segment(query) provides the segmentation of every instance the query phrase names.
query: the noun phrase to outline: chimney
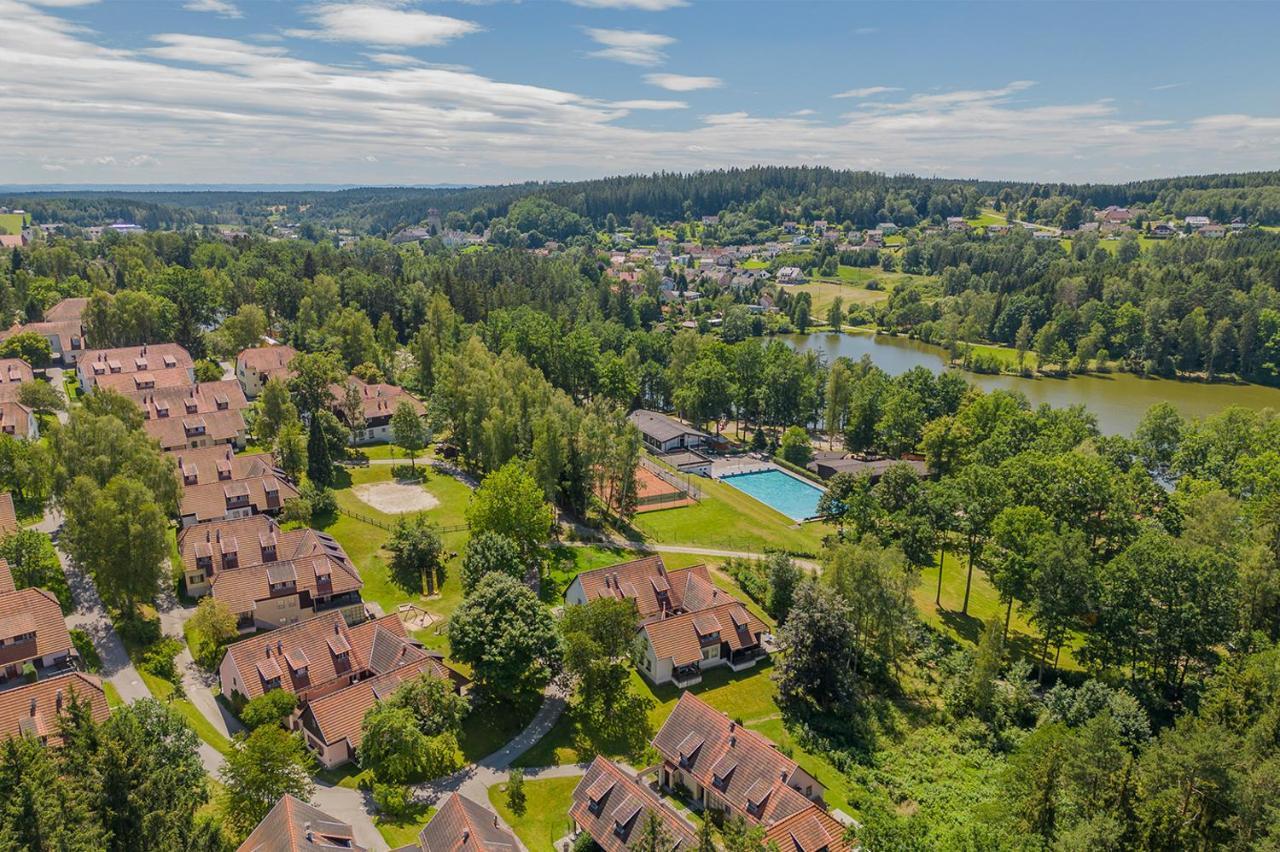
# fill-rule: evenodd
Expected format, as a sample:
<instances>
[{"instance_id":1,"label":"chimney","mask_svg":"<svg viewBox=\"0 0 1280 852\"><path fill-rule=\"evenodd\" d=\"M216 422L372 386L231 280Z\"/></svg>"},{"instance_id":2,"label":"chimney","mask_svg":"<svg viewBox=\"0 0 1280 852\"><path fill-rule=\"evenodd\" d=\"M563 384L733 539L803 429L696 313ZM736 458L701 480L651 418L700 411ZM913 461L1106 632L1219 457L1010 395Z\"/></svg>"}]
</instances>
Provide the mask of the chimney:
<instances>
[{"instance_id":1,"label":"chimney","mask_svg":"<svg viewBox=\"0 0 1280 852\"><path fill-rule=\"evenodd\" d=\"M266 657L269 659L271 656L271 647L269 643L265 647Z\"/></svg>"},{"instance_id":2,"label":"chimney","mask_svg":"<svg viewBox=\"0 0 1280 852\"><path fill-rule=\"evenodd\" d=\"M29 712L31 717L35 717L37 710L37 699L33 696L30 701L30 705Z\"/></svg>"},{"instance_id":3,"label":"chimney","mask_svg":"<svg viewBox=\"0 0 1280 852\"><path fill-rule=\"evenodd\" d=\"M729 740L730 747L736 747L736 735L730 735Z\"/></svg>"},{"instance_id":4,"label":"chimney","mask_svg":"<svg viewBox=\"0 0 1280 852\"><path fill-rule=\"evenodd\" d=\"M729 726L729 731L732 733L736 728L736 722L730 719Z\"/></svg>"},{"instance_id":5,"label":"chimney","mask_svg":"<svg viewBox=\"0 0 1280 852\"><path fill-rule=\"evenodd\" d=\"M310 821L304 824L304 831L307 842L311 842L313 838L312 830Z\"/></svg>"},{"instance_id":6,"label":"chimney","mask_svg":"<svg viewBox=\"0 0 1280 852\"><path fill-rule=\"evenodd\" d=\"M278 654L283 654L282 646L282 642L277 639L276 648Z\"/></svg>"},{"instance_id":7,"label":"chimney","mask_svg":"<svg viewBox=\"0 0 1280 852\"><path fill-rule=\"evenodd\" d=\"M469 829L464 829L462 835L462 843L466 845L469 841L470 833Z\"/></svg>"},{"instance_id":8,"label":"chimney","mask_svg":"<svg viewBox=\"0 0 1280 852\"><path fill-rule=\"evenodd\" d=\"M62 711L63 703L63 693L61 689L56 692L55 699L55 705L56 711L60 713Z\"/></svg>"},{"instance_id":9,"label":"chimney","mask_svg":"<svg viewBox=\"0 0 1280 852\"><path fill-rule=\"evenodd\" d=\"M335 620L333 626L335 635L340 635L340 628L339 623Z\"/></svg>"}]
</instances>

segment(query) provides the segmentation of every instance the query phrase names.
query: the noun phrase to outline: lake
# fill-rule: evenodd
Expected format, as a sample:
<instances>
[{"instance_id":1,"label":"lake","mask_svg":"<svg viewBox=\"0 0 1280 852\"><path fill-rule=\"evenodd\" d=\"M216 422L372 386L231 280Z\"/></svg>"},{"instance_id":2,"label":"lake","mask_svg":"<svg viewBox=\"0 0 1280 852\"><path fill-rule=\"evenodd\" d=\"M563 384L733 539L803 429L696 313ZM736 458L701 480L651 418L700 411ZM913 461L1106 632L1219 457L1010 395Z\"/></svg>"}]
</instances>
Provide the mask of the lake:
<instances>
[{"instance_id":1,"label":"lake","mask_svg":"<svg viewBox=\"0 0 1280 852\"><path fill-rule=\"evenodd\" d=\"M1280 409L1280 389L1251 384L1204 383L1140 377L1129 373L1117 373L1054 378L966 373L966 379L986 391L998 389L1016 390L1024 394L1033 407L1045 402L1055 407L1083 404L1097 417L1099 428L1105 434L1131 434L1148 408L1159 402L1169 401L1186 417L1202 417L1213 414L1231 405ZM947 367L945 351L940 347L907 338L867 333L815 333L807 335L785 335L780 338L799 351L815 351L824 355L828 363L840 356L858 360L865 355L888 373L897 375L919 365L936 372Z\"/></svg>"}]
</instances>

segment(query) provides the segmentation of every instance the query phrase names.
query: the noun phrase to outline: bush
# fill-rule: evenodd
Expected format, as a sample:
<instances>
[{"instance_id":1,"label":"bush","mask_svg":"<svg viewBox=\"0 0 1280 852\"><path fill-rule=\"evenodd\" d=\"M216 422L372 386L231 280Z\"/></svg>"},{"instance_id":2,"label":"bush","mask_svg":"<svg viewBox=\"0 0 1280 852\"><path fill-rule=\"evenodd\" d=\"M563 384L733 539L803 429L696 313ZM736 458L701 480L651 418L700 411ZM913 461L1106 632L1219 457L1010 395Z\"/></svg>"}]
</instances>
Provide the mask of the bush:
<instances>
[{"instance_id":1,"label":"bush","mask_svg":"<svg viewBox=\"0 0 1280 852\"><path fill-rule=\"evenodd\" d=\"M406 785L379 782L375 781L372 786L372 791L374 802L379 812L393 818L399 818L407 816L412 811L414 804L411 788Z\"/></svg>"},{"instance_id":2,"label":"bush","mask_svg":"<svg viewBox=\"0 0 1280 852\"><path fill-rule=\"evenodd\" d=\"M28 683L34 683L37 679L37 672L33 664L28 662L22 666L21 674L24 680Z\"/></svg>"},{"instance_id":3,"label":"bush","mask_svg":"<svg viewBox=\"0 0 1280 852\"><path fill-rule=\"evenodd\" d=\"M102 670L102 660L88 633L82 629L77 628L69 631L73 645L87 672L96 674Z\"/></svg>"},{"instance_id":4,"label":"bush","mask_svg":"<svg viewBox=\"0 0 1280 852\"><path fill-rule=\"evenodd\" d=\"M183 646L181 642L171 637L164 637L145 649L139 667L144 671L156 677L174 684L180 683L180 679L175 662L176 655L182 650Z\"/></svg>"},{"instance_id":5,"label":"bush","mask_svg":"<svg viewBox=\"0 0 1280 852\"><path fill-rule=\"evenodd\" d=\"M125 643L135 647L144 647L152 645L160 639L162 634L158 619L145 619L135 615L123 618L115 627Z\"/></svg>"},{"instance_id":6,"label":"bush","mask_svg":"<svg viewBox=\"0 0 1280 852\"><path fill-rule=\"evenodd\" d=\"M524 772L520 769L512 769L509 774L508 782L506 786L506 802L509 809L517 816L523 816L527 807L527 798L524 788Z\"/></svg>"},{"instance_id":7,"label":"bush","mask_svg":"<svg viewBox=\"0 0 1280 852\"><path fill-rule=\"evenodd\" d=\"M242 722L248 729L253 730L263 726L273 724L280 725L297 707L298 702L295 695L284 690L277 689L266 693L250 701L244 706L239 715Z\"/></svg>"},{"instance_id":8,"label":"bush","mask_svg":"<svg viewBox=\"0 0 1280 852\"><path fill-rule=\"evenodd\" d=\"M783 459L792 464L802 467L810 462L813 456L808 434L802 427L792 426L787 429L782 436L780 444L780 454Z\"/></svg>"}]
</instances>

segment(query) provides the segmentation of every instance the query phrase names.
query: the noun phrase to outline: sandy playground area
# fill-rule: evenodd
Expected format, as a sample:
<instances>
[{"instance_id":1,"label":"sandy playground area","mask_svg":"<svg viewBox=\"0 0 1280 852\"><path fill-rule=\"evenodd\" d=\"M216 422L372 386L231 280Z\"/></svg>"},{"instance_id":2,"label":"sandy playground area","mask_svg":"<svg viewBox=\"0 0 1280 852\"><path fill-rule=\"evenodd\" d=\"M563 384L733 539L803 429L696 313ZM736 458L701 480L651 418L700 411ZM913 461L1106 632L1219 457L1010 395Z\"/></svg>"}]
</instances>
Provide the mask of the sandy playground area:
<instances>
[{"instance_id":1,"label":"sandy playground area","mask_svg":"<svg viewBox=\"0 0 1280 852\"><path fill-rule=\"evenodd\" d=\"M433 509L439 505L439 500L419 484L403 484L396 482L377 482L355 486L352 490L358 499L379 511L388 514L402 514Z\"/></svg>"}]
</instances>

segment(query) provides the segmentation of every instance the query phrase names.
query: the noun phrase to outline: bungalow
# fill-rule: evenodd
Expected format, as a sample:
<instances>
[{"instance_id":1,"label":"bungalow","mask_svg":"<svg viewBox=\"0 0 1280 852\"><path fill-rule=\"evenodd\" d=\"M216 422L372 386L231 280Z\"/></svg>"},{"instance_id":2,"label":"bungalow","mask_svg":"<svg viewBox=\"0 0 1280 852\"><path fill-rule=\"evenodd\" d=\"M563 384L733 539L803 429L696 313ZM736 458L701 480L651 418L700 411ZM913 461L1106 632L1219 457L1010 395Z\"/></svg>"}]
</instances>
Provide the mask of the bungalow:
<instances>
[{"instance_id":1,"label":"bungalow","mask_svg":"<svg viewBox=\"0 0 1280 852\"><path fill-rule=\"evenodd\" d=\"M1174 237L1178 232L1177 230L1171 223L1156 223L1150 229L1148 235L1152 238L1161 239Z\"/></svg>"},{"instance_id":2,"label":"bungalow","mask_svg":"<svg viewBox=\"0 0 1280 852\"><path fill-rule=\"evenodd\" d=\"M100 385L121 392L128 392L131 386L133 390L148 390L158 387L169 387L194 383L194 363L189 353L181 346L165 343L97 350L85 350L76 365L79 387L85 393ZM113 376L123 377L119 379L108 379Z\"/></svg>"},{"instance_id":3,"label":"bungalow","mask_svg":"<svg viewBox=\"0 0 1280 852\"><path fill-rule=\"evenodd\" d=\"M401 403L407 402L421 418L426 412L425 406L401 387L383 383L367 383L354 376L349 376L345 383L332 386L334 400L332 412L351 429L352 425L347 396L354 390L364 422L361 428L353 429L351 442L356 445L390 441L393 437L390 424L395 411Z\"/></svg>"},{"instance_id":4,"label":"bungalow","mask_svg":"<svg viewBox=\"0 0 1280 852\"><path fill-rule=\"evenodd\" d=\"M104 690L99 678L79 672L68 672L0 692L0 739L21 735L35 737L43 744L60 744L59 720L73 697L86 703L93 721L100 723L110 714Z\"/></svg>"},{"instance_id":5,"label":"bungalow","mask_svg":"<svg viewBox=\"0 0 1280 852\"><path fill-rule=\"evenodd\" d=\"M289 364L298 353L292 347L285 345L274 345L247 349L238 354L236 366L236 377L243 389L245 396L251 399L255 398L261 391L266 382L272 378L288 379L292 375Z\"/></svg>"},{"instance_id":6,"label":"bungalow","mask_svg":"<svg viewBox=\"0 0 1280 852\"><path fill-rule=\"evenodd\" d=\"M1194 216L1185 216L1184 223L1187 227L1195 229L1211 224L1210 218L1206 216L1196 215Z\"/></svg>"},{"instance_id":7,"label":"bungalow","mask_svg":"<svg viewBox=\"0 0 1280 852\"><path fill-rule=\"evenodd\" d=\"M667 415L652 410L638 409L629 414L629 419L640 431L646 445L653 450L660 453L666 453L674 450L700 447L711 441L711 436L702 431L687 425Z\"/></svg>"},{"instance_id":8,"label":"bungalow","mask_svg":"<svg viewBox=\"0 0 1280 852\"><path fill-rule=\"evenodd\" d=\"M839 473L851 473L855 475L868 475L873 483L877 482L889 468L901 464L910 466L919 477L927 477L928 471L926 462L915 459L865 458L836 456L836 457L819 457L809 463L806 468L816 473L824 480L829 479Z\"/></svg>"},{"instance_id":9,"label":"bungalow","mask_svg":"<svg viewBox=\"0 0 1280 852\"><path fill-rule=\"evenodd\" d=\"M844 838L845 828L825 810L823 785L762 735L743 727L690 693L683 693L651 744L663 759L658 771L661 787L692 798L700 807L742 817L748 824L764 826L766 839L784 848L818 852L847 852L851 847Z\"/></svg>"},{"instance_id":10,"label":"bungalow","mask_svg":"<svg viewBox=\"0 0 1280 852\"><path fill-rule=\"evenodd\" d=\"M448 795L430 821L420 832L417 845L404 848L397 852L526 852L526 848L495 812L454 791Z\"/></svg>"},{"instance_id":11,"label":"bungalow","mask_svg":"<svg viewBox=\"0 0 1280 852\"><path fill-rule=\"evenodd\" d=\"M585 831L596 844L607 852L622 852L638 846L645 826L651 816L656 817L667 837L663 852L697 849L697 836L694 827L652 789L615 763L597 755L573 791L570 812L575 837Z\"/></svg>"},{"instance_id":12,"label":"bungalow","mask_svg":"<svg viewBox=\"0 0 1280 852\"><path fill-rule=\"evenodd\" d=\"M348 824L335 819L317 808L286 793L272 808L238 848L237 852L321 852L332 849L348 850L352 852L366 852L366 846L357 845L353 828Z\"/></svg>"},{"instance_id":13,"label":"bungalow","mask_svg":"<svg viewBox=\"0 0 1280 852\"><path fill-rule=\"evenodd\" d=\"M957 216L952 216L946 218L946 230L955 232L968 230L970 226L968 222L963 217Z\"/></svg>"},{"instance_id":14,"label":"bungalow","mask_svg":"<svg viewBox=\"0 0 1280 852\"><path fill-rule=\"evenodd\" d=\"M885 235L888 236L895 234L899 231L899 227L894 222L883 222L876 225L876 230L878 230Z\"/></svg>"},{"instance_id":15,"label":"bungalow","mask_svg":"<svg viewBox=\"0 0 1280 852\"><path fill-rule=\"evenodd\" d=\"M266 452L236 456L229 445L172 452L182 486L179 512L182 526L213 520L241 518L256 514L279 514L287 500L297 497L298 491Z\"/></svg>"},{"instance_id":16,"label":"bungalow","mask_svg":"<svg viewBox=\"0 0 1280 852\"><path fill-rule=\"evenodd\" d=\"M9 566L5 560L0 559L0 683L10 682L22 675L23 668L29 663L36 669L65 669L72 665L75 654L58 599L50 592L36 588L16 589Z\"/></svg>"},{"instance_id":17,"label":"bungalow","mask_svg":"<svg viewBox=\"0 0 1280 852\"><path fill-rule=\"evenodd\" d=\"M1220 238L1225 237L1227 231L1226 226L1219 224L1210 224L1199 227L1197 232L1200 236L1210 238Z\"/></svg>"},{"instance_id":18,"label":"bungalow","mask_svg":"<svg viewBox=\"0 0 1280 852\"><path fill-rule=\"evenodd\" d=\"M1118 224L1129 224L1134 217L1134 213L1130 209L1111 205L1095 213L1095 218L1100 222Z\"/></svg>"}]
</instances>

